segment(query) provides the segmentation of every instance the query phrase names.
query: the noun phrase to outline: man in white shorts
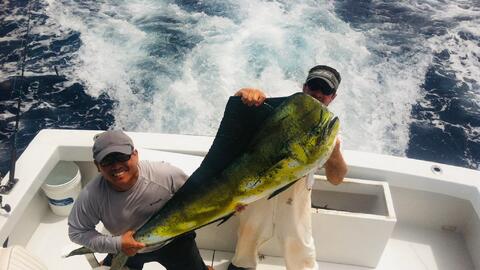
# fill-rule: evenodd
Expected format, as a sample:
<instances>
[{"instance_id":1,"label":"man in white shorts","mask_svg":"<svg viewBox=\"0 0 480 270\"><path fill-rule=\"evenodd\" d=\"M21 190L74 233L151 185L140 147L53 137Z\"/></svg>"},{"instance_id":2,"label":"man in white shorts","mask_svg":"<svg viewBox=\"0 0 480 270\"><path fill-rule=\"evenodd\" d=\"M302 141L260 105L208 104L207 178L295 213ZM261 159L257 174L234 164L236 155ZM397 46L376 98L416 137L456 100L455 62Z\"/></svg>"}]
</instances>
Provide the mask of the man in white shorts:
<instances>
[{"instance_id":1,"label":"man in white shorts","mask_svg":"<svg viewBox=\"0 0 480 270\"><path fill-rule=\"evenodd\" d=\"M287 270L312 270L317 269L315 248L312 234L311 209L311 191L314 181L313 172L302 178L289 188L270 200L265 199L254 202L239 213L240 223L236 251L228 270L236 270L255 269L257 264L258 248L264 243L275 236L279 239L285 260ZM303 92L313 97L327 106L334 100L341 78L339 73L329 66L319 65L310 69L306 81L303 86ZM332 153L324 166L327 180L334 185L340 184L347 172L347 167L340 150L340 141L338 137ZM245 88L238 91L235 95L241 97L243 102L250 106L258 106L262 104L266 97L260 89Z\"/></svg>"}]
</instances>

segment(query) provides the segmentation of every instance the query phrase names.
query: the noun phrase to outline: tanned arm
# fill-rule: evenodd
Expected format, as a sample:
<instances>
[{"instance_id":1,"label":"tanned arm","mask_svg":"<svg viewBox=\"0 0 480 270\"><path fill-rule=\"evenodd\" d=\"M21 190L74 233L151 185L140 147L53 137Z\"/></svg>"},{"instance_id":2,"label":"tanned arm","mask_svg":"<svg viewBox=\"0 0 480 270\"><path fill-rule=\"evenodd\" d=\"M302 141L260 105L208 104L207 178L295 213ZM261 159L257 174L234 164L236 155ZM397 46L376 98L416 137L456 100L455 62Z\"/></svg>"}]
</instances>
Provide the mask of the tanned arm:
<instances>
[{"instance_id":1,"label":"tanned arm","mask_svg":"<svg viewBox=\"0 0 480 270\"><path fill-rule=\"evenodd\" d=\"M347 172L347 165L344 159L340 150L340 140L337 138L333 151L330 157L325 164L325 171L327 179L331 184L336 185L342 183L345 176Z\"/></svg>"}]
</instances>

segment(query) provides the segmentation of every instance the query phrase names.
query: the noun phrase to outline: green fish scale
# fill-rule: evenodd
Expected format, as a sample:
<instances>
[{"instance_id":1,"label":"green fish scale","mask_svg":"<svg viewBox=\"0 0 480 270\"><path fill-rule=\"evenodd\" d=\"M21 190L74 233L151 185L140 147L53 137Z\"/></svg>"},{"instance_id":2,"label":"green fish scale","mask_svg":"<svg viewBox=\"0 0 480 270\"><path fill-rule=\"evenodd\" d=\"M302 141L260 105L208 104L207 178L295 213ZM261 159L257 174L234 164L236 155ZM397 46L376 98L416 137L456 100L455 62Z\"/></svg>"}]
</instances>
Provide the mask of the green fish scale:
<instances>
[{"instance_id":1,"label":"green fish scale","mask_svg":"<svg viewBox=\"0 0 480 270\"><path fill-rule=\"evenodd\" d=\"M249 197L263 195L281 187L302 176L312 169L317 164L309 164L330 152L334 141L331 136L321 139L322 131L331 120L333 115L316 100L303 94L291 96L290 101L279 106L275 114L266 120L263 126L254 139L246 152L216 178L208 179L200 185L191 188L193 194L180 198L174 196L169 204L135 234L135 239L148 245L158 244L177 235L187 232L216 220L233 212L237 204L248 201ZM292 167L295 162L298 166Z\"/></svg>"}]
</instances>

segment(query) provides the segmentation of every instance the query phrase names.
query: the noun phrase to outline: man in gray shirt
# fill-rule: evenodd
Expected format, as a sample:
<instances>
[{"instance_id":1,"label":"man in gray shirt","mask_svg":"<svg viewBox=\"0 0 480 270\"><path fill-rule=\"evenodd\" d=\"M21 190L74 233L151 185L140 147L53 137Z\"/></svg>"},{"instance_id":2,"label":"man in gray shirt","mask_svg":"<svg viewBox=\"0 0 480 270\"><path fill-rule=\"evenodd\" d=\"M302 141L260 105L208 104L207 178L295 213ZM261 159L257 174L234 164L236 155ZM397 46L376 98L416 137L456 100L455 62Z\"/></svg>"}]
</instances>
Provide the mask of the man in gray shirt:
<instances>
[{"instance_id":1,"label":"man in gray shirt","mask_svg":"<svg viewBox=\"0 0 480 270\"><path fill-rule=\"evenodd\" d=\"M212 269L206 267L200 255L195 242L195 232L189 233L177 238L162 248L145 248L144 244L136 241L133 237L134 231L138 229L169 200L188 178L183 171L167 163L159 162L139 161L137 152L130 137L121 131L107 131L96 136L93 148L94 161L100 174L86 185L78 197L68 218L69 236L73 242L87 247L97 252L109 253L102 264L111 265L112 254L123 252L130 257L125 265L134 269L142 269L145 262L157 261L169 270L201 270ZM105 235L98 232L95 227L100 221L112 235Z\"/></svg>"}]
</instances>

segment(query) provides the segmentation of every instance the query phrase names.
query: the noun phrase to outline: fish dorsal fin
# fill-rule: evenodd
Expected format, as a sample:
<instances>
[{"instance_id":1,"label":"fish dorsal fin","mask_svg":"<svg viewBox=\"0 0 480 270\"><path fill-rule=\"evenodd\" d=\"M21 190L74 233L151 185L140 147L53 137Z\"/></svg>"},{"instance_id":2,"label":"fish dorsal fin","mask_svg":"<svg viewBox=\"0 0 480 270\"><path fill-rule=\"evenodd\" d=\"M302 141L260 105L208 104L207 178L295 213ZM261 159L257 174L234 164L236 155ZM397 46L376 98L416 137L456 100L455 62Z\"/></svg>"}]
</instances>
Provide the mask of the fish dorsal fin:
<instances>
[{"instance_id":1,"label":"fish dorsal fin","mask_svg":"<svg viewBox=\"0 0 480 270\"><path fill-rule=\"evenodd\" d=\"M287 189L298 181L298 179L288 184L273 192L268 198L269 199L270 199L276 196Z\"/></svg>"},{"instance_id":2,"label":"fish dorsal fin","mask_svg":"<svg viewBox=\"0 0 480 270\"><path fill-rule=\"evenodd\" d=\"M246 151L258 129L269 116L273 113L274 109L280 105L286 99L285 97L277 98L269 98L260 106L246 106L237 95L229 98L224 114L221 122L214 140L200 167L190 176L189 181L201 181L204 179L214 177L224 170L230 163Z\"/></svg>"},{"instance_id":3,"label":"fish dorsal fin","mask_svg":"<svg viewBox=\"0 0 480 270\"><path fill-rule=\"evenodd\" d=\"M235 212L231 212L233 213L227 215L220 219L218 220L223 220L216 226L219 226L224 223L233 216L234 216Z\"/></svg>"}]
</instances>

